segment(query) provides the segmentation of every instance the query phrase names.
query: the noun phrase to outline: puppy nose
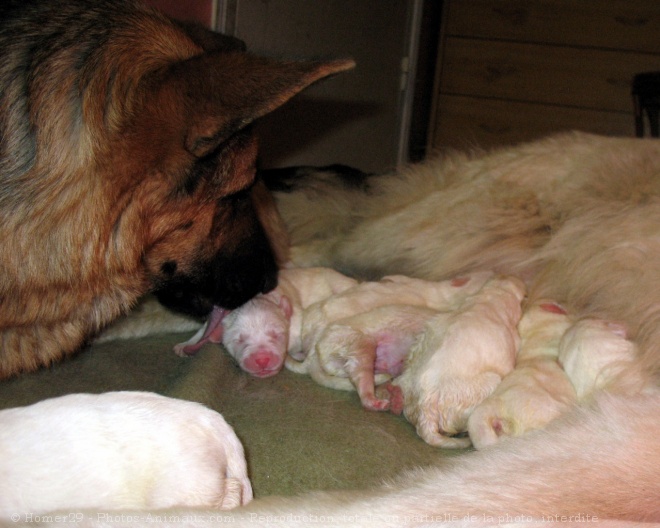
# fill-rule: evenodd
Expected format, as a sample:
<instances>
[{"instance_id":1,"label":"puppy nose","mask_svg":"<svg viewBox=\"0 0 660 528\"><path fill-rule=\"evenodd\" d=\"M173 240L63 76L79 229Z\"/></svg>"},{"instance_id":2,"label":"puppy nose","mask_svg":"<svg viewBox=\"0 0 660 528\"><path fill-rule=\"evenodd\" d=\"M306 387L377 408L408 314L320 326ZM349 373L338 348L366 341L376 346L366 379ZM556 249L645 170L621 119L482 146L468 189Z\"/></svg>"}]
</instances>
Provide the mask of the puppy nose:
<instances>
[{"instance_id":1,"label":"puppy nose","mask_svg":"<svg viewBox=\"0 0 660 528\"><path fill-rule=\"evenodd\" d=\"M261 368L265 368L269 365L271 357L269 356L261 355L263 356L260 356L255 359L255 363Z\"/></svg>"}]
</instances>

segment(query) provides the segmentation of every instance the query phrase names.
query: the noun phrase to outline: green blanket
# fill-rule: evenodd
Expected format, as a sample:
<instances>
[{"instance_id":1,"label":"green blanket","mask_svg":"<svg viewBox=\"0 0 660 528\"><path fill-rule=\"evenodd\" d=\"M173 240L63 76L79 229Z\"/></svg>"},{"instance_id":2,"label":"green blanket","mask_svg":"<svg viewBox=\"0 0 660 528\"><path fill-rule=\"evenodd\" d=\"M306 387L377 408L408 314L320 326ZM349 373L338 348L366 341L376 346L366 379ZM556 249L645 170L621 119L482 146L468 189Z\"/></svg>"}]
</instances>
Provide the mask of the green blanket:
<instances>
[{"instance_id":1,"label":"green blanket","mask_svg":"<svg viewBox=\"0 0 660 528\"><path fill-rule=\"evenodd\" d=\"M180 358L171 351L174 344L188 338L187 334L170 334L139 339L95 344L76 356L48 369L0 383L0 407L4 408L31 404L42 399L74 392L100 392L124 390L142 390L200 402L220 412L234 428L245 447L255 496L295 494L313 489L352 489L375 485L407 469L441 462L459 452L430 447L417 437L413 427L400 416L363 410L356 393L332 390L318 385L308 377L284 371L272 378L258 379L244 374L219 345L207 345L193 358Z\"/></svg>"}]
</instances>

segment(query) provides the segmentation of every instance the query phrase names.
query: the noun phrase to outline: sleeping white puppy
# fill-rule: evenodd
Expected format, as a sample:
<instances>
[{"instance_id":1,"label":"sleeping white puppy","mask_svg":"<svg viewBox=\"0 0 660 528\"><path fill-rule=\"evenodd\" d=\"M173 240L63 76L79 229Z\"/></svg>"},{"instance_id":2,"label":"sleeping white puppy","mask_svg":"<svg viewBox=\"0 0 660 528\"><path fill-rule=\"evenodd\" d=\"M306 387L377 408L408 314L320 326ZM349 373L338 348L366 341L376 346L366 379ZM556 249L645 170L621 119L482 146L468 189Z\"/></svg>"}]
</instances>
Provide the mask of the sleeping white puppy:
<instances>
[{"instance_id":1,"label":"sleeping white puppy","mask_svg":"<svg viewBox=\"0 0 660 528\"><path fill-rule=\"evenodd\" d=\"M513 370L520 339L516 328L521 316L521 302L526 294L524 284L516 278L493 278L486 283L479 292L467 298L455 313L441 313L430 319L419 339L412 347L402 375L392 382L391 411L396 412L403 410L405 416L416 428L419 435L430 445L451 448L467 447L471 444L469 438L451 437L467 430L467 420L473 409L493 392L504 376Z\"/></svg>"},{"instance_id":2,"label":"sleeping white puppy","mask_svg":"<svg viewBox=\"0 0 660 528\"><path fill-rule=\"evenodd\" d=\"M568 410L576 401L576 394L573 386L557 360L559 343L572 321L561 306L551 301L542 300L528 306L518 326L521 343L517 356L515 369L503 379L491 396L475 408L468 421L468 430L471 441L478 450L498 442L501 437L521 435L532 429L539 429Z\"/></svg>"},{"instance_id":3,"label":"sleeping white puppy","mask_svg":"<svg viewBox=\"0 0 660 528\"><path fill-rule=\"evenodd\" d=\"M174 347L175 352L181 356L193 355L207 342L221 343L243 370L257 377L268 377L276 374L281 370L287 353L294 357L300 357L302 353L301 331L303 308L357 285L357 281L329 268L281 269L278 275L278 286L269 293L258 295L235 310L227 311L216 307L208 321L191 339Z\"/></svg>"},{"instance_id":4,"label":"sleeping white puppy","mask_svg":"<svg viewBox=\"0 0 660 528\"><path fill-rule=\"evenodd\" d=\"M397 275L385 277L379 281L363 282L308 307L303 313L302 330L302 344L305 355L314 350L317 343L327 326L337 321L387 305L400 305L423 306L439 310L452 310L461 304L466 297L478 291L493 274L486 271L442 281L430 281Z\"/></svg>"},{"instance_id":5,"label":"sleeping white puppy","mask_svg":"<svg viewBox=\"0 0 660 528\"><path fill-rule=\"evenodd\" d=\"M227 509L246 504L253 498L242 445L233 431L220 414L197 403L170 398L147 392L111 392L103 394L73 394L42 401L33 405L0 411L0 519L9 519L12 515L37 514L62 509L95 509L99 510L161 508L176 506L202 506Z\"/></svg>"},{"instance_id":6,"label":"sleeping white puppy","mask_svg":"<svg viewBox=\"0 0 660 528\"><path fill-rule=\"evenodd\" d=\"M560 342L559 353L559 360L574 386L579 400L584 400L600 389L605 389L626 394L635 394L641 391L647 383L649 377L643 373L636 361L637 351L635 343L628 340L626 328L622 324L595 318L587 318L579 321L568 330Z\"/></svg>"}]
</instances>

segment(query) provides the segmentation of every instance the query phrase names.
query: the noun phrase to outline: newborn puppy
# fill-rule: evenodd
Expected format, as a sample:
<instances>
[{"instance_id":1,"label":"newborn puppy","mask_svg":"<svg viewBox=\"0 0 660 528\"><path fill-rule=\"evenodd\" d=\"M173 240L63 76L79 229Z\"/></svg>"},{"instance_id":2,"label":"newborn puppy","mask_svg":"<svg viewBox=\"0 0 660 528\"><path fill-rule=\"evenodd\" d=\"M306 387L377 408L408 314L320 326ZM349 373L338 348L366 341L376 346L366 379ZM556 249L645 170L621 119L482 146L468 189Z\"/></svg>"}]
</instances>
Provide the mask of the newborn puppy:
<instances>
[{"instance_id":1,"label":"newborn puppy","mask_svg":"<svg viewBox=\"0 0 660 528\"><path fill-rule=\"evenodd\" d=\"M369 410L380 411L389 409L389 398L377 398L375 394L375 384L384 382L402 372L405 358L416 337L423 329L425 324L438 311L422 306L398 305L388 305L342 319L326 327L319 337L314 350L310 351L304 361L299 362L291 358L286 359L285 366L294 372L308 374L317 382L328 387L345 390L356 390L364 407Z\"/></svg>"},{"instance_id":2,"label":"newborn puppy","mask_svg":"<svg viewBox=\"0 0 660 528\"><path fill-rule=\"evenodd\" d=\"M219 414L197 403L174 399L147 392L111 392L103 394L73 394L40 402L30 406L0 411L0 519L23 513L39 514L59 510L93 509L103 511L118 509L154 509L178 506L199 506L227 509L248 503L253 497L242 446L232 429Z\"/></svg>"},{"instance_id":3,"label":"newborn puppy","mask_svg":"<svg viewBox=\"0 0 660 528\"><path fill-rule=\"evenodd\" d=\"M596 391L602 389L630 394L634 394L642 390L647 380L636 362L636 345L627 338L627 332L624 326L620 324L595 318L588 318L579 321L568 330L560 342L559 353L559 360L575 388L579 401L589 397Z\"/></svg>"},{"instance_id":4,"label":"newborn puppy","mask_svg":"<svg viewBox=\"0 0 660 528\"><path fill-rule=\"evenodd\" d=\"M518 325L518 329L521 341L519 350L517 354L517 362L547 357L557 359L560 340L573 322L563 307L557 303L549 300L540 300L527 306Z\"/></svg>"},{"instance_id":5,"label":"newborn puppy","mask_svg":"<svg viewBox=\"0 0 660 528\"><path fill-rule=\"evenodd\" d=\"M559 344L562 336L571 325L571 321L562 307L552 301L540 301L527 307L518 326L521 343L517 356L515 369L503 379L491 396L475 408L468 420L468 432L473 445L478 449L494 444L503 436L519 436L532 429L539 429L568 410L576 401L575 390L557 360Z\"/></svg>"},{"instance_id":6,"label":"newborn puppy","mask_svg":"<svg viewBox=\"0 0 660 528\"><path fill-rule=\"evenodd\" d=\"M419 435L430 445L451 448L467 447L471 444L469 438L452 438L451 436L466 431L468 417L474 408L492 393L503 377L513 370L520 339L516 328L521 316L521 302L525 294L524 284L516 278L493 278L486 283L479 292L467 298L455 313L441 313L431 318L417 341L412 347L402 375L395 379L391 387L393 412L403 411L405 416L416 428Z\"/></svg>"},{"instance_id":7,"label":"newborn puppy","mask_svg":"<svg viewBox=\"0 0 660 528\"><path fill-rule=\"evenodd\" d=\"M438 310L455 310L466 297L479 291L486 282L493 274L489 272L479 272L473 274L444 281L429 281L401 276L388 276L377 282L364 282L315 304L304 311L302 325L303 349L306 354L314 350L321 336L329 325L343 319L372 310L381 306L396 305L422 306Z\"/></svg>"},{"instance_id":8,"label":"newborn puppy","mask_svg":"<svg viewBox=\"0 0 660 528\"><path fill-rule=\"evenodd\" d=\"M261 294L231 312L216 307L208 322L198 333L189 340L174 347L175 352L181 356L192 355L207 342L222 343L228 352L246 372L258 377L268 377L276 374L281 370L287 353L295 357L300 357L302 351L301 332L303 308L356 285L357 281L328 268L280 269L277 288L267 294Z\"/></svg>"}]
</instances>

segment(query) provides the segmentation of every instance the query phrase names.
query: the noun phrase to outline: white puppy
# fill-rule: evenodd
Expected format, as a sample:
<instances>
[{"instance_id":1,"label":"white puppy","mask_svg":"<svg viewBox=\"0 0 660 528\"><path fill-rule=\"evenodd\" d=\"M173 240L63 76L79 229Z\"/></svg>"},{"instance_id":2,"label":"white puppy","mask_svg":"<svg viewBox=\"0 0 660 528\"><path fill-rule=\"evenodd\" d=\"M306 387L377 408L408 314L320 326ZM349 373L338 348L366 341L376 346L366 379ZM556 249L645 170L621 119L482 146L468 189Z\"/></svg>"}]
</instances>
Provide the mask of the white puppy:
<instances>
[{"instance_id":1,"label":"white puppy","mask_svg":"<svg viewBox=\"0 0 660 528\"><path fill-rule=\"evenodd\" d=\"M364 407L369 410L379 411L388 409L390 404L388 397L376 397L375 386L399 375L403 369L403 363L416 337L423 329L429 318L437 314L436 310L422 306L400 305L387 305L340 320L327 326L321 334L314 350L310 352L302 363L287 357L285 364L289 370L299 373L310 374L315 381L328 387L345 390L356 390Z\"/></svg>"},{"instance_id":2,"label":"white puppy","mask_svg":"<svg viewBox=\"0 0 660 528\"><path fill-rule=\"evenodd\" d=\"M636 362L637 352L636 344L627 339L627 332L624 326L620 324L595 318L587 318L579 321L567 331L561 341L559 349L559 360L574 386L579 400L589 397L597 390L604 389L634 394L642 390L646 383L647 379Z\"/></svg>"},{"instance_id":3,"label":"white puppy","mask_svg":"<svg viewBox=\"0 0 660 528\"><path fill-rule=\"evenodd\" d=\"M318 341L328 325L338 321L382 306L395 305L423 306L439 310L452 310L457 308L467 296L477 293L493 274L487 271L443 281L429 281L397 275L384 277L382 280L374 282L364 282L312 305L303 312L302 335L303 350L308 353L314 350Z\"/></svg>"},{"instance_id":4,"label":"white puppy","mask_svg":"<svg viewBox=\"0 0 660 528\"><path fill-rule=\"evenodd\" d=\"M216 308L204 327L189 340L174 347L175 352L180 356L192 355L207 342L222 343L228 352L246 372L258 377L268 377L276 374L281 370L287 353L300 358L302 350L301 333L303 309L334 294L341 292L356 285L357 281L328 268L307 268L303 269L283 269L279 272L277 288L267 294L259 295L231 312Z\"/></svg>"},{"instance_id":5,"label":"white puppy","mask_svg":"<svg viewBox=\"0 0 660 528\"><path fill-rule=\"evenodd\" d=\"M518 326L521 343L517 356L515 369L503 379L491 396L475 408L468 421L468 432L473 445L478 449L494 444L503 436L519 436L532 429L539 429L568 410L576 402L576 394L572 384L557 361L559 343L562 336L571 325L571 321L564 309L554 302L542 300L527 307Z\"/></svg>"},{"instance_id":6,"label":"white puppy","mask_svg":"<svg viewBox=\"0 0 660 528\"><path fill-rule=\"evenodd\" d=\"M474 408L492 393L503 377L513 370L520 339L516 328L521 316L521 302L526 294L524 284L516 278L493 278L487 282L479 292L469 297L456 313L442 313L430 319L425 330L412 348L402 375L394 380L392 390L400 393L400 399L395 392L390 406L395 413L402 409L406 417L416 428L419 435L430 445L452 448L468 447L471 441L467 438L454 438L450 436L467 431L467 419Z\"/></svg>"},{"instance_id":7,"label":"white puppy","mask_svg":"<svg viewBox=\"0 0 660 528\"><path fill-rule=\"evenodd\" d=\"M7 519L14 515L37 514L60 509L74 509L163 508L175 506L202 506L227 509L248 503L253 497L242 446L234 432L220 414L199 404L144 392L112 392L98 395L74 394L43 401L30 406L0 411L0 519Z\"/></svg>"}]
</instances>

